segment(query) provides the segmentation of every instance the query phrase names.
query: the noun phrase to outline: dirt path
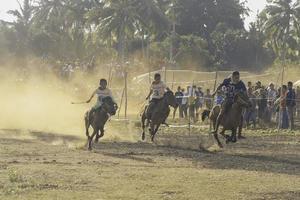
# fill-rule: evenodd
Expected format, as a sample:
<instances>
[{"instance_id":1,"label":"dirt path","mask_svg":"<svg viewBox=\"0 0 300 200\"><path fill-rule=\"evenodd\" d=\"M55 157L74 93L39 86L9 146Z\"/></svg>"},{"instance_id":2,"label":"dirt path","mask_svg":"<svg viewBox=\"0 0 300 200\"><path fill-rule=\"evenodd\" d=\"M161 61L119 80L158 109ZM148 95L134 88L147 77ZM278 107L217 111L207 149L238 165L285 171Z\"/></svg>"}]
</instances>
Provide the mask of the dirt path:
<instances>
[{"instance_id":1,"label":"dirt path","mask_svg":"<svg viewBox=\"0 0 300 200\"><path fill-rule=\"evenodd\" d=\"M23 132L16 130L1 130L0 135L0 199L109 199L113 200L120 199L193 199L197 200L202 199L300 199L300 153L299 137L279 137L275 143L274 136L262 137L251 137L236 144L229 145L223 150L212 151L199 150L199 136L160 135L156 144L139 142L105 141L95 146L91 153L83 149L83 139L75 137L35 132ZM207 137L202 138L205 142L211 138Z\"/></svg>"}]
</instances>

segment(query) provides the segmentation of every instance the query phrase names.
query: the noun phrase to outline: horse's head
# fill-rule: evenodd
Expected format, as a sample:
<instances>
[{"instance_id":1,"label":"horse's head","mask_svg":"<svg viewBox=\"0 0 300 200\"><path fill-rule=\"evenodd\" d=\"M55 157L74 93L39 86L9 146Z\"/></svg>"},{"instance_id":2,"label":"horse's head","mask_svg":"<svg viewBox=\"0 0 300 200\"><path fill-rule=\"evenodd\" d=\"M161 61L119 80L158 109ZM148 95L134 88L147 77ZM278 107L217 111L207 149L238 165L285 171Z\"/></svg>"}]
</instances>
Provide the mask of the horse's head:
<instances>
[{"instance_id":1,"label":"horse's head","mask_svg":"<svg viewBox=\"0 0 300 200\"><path fill-rule=\"evenodd\" d=\"M102 103L103 101L102 108L104 111L105 112L106 112L111 115L115 115L118 108L117 105L116 105L111 97L105 97L104 99L103 97Z\"/></svg>"},{"instance_id":2,"label":"horse's head","mask_svg":"<svg viewBox=\"0 0 300 200\"><path fill-rule=\"evenodd\" d=\"M164 95L164 99L166 100L167 104L175 108L179 107L178 106L178 102L177 104L176 98L174 94L171 90L168 90Z\"/></svg>"},{"instance_id":3,"label":"horse's head","mask_svg":"<svg viewBox=\"0 0 300 200\"><path fill-rule=\"evenodd\" d=\"M234 103L235 102L242 106L243 107L244 107L248 108L252 106L252 104L247 94L243 92L239 92L235 95L234 99Z\"/></svg>"}]
</instances>

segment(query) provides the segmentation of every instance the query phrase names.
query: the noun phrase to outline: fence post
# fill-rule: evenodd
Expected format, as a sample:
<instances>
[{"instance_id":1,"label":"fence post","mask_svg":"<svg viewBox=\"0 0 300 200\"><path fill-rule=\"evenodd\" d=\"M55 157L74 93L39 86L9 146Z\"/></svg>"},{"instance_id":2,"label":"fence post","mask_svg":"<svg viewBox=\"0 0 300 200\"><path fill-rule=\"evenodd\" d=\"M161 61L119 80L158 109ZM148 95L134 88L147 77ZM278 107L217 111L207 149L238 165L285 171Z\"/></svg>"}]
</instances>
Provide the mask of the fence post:
<instances>
[{"instance_id":1,"label":"fence post","mask_svg":"<svg viewBox=\"0 0 300 200\"><path fill-rule=\"evenodd\" d=\"M128 103L128 90L127 83L128 85L127 80L128 77L127 76L128 74L126 70L124 75L125 79L125 90L124 88L125 92L125 119L127 119L127 115Z\"/></svg>"}]
</instances>

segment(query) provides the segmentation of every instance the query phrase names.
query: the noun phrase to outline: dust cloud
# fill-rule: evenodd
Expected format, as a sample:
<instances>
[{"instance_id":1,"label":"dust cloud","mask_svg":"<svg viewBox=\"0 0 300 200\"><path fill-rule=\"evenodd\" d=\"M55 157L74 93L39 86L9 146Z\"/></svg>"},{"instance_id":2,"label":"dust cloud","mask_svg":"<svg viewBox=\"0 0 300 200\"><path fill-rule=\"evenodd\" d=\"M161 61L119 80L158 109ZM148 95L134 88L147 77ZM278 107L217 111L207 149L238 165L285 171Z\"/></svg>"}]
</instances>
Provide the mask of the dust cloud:
<instances>
[{"instance_id":1,"label":"dust cloud","mask_svg":"<svg viewBox=\"0 0 300 200\"><path fill-rule=\"evenodd\" d=\"M70 102L79 102L86 101L98 86L100 78L108 78L109 70L104 67L99 67L104 71L98 71L91 74L84 73L79 71L74 74L71 80L67 81L60 78L47 66L38 66L36 64L25 70L18 67L6 66L0 66L0 103L1 107L0 116L0 129L10 129L28 131L28 130L39 131L47 133L64 134L85 137L84 122L84 113L94 105L96 98L89 104L84 104L74 105ZM111 140L125 140L136 141L137 129L129 127L133 125L122 122L116 122L110 121L106 129L106 135L104 139ZM135 90L129 91L129 103L128 115L132 116L136 118L140 110L140 100L136 100L134 96ZM118 105L120 103L123 84L121 83L117 89L113 87L113 92ZM124 100L120 116L124 117Z\"/></svg>"}]
</instances>

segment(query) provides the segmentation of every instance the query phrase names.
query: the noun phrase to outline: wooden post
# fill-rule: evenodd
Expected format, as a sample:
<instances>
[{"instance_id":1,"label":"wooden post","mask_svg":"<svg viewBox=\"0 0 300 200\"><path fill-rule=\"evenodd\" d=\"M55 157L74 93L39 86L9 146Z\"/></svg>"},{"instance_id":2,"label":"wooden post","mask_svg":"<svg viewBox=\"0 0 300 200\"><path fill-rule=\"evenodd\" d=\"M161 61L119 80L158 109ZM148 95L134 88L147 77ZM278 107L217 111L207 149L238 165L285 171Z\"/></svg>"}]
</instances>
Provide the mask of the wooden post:
<instances>
[{"instance_id":1,"label":"wooden post","mask_svg":"<svg viewBox=\"0 0 300 200\"><path fill-rule=\"evenodd\" d=\"M218 75L218 71L216 71L215 78L214 86L213 91L214 92L215 92L217 85ZM212 123L210 120L210 125L209 127L210 133L212 128ZM212 97L213 99L213 104L214 102L214 97Z\"/></svg>"},{"instance_id":2,"label":"wooden post","mask_svg":"<svg viewBox=\"0 0 300 200\"><path fill-rule=\"evenodd\" d=\"M174 90L174 82L175 76L175 72L173 71L172 84L172 90Z\"/></svg>"},{"instance_id":3,"label":"wooden post","mask_svg":"<svg viewBox=\"0 0 300 200\"><path fill-rule=\"evenodd\" d=\"M125 89L125 87L122 92L121 100L120 105L118 112L118 119L120 119L120 114L122 107L124 95Z\"/></svg>"},{"instance_id":4,"label":"wooden post","mask_svg":"<svg viewBox=\"0 0 300 200\"><path fill-rule=\"evenodd\" d=\"M113 68L112 64L111 64L109 72L108 85L108 87L111 87L112 83L112 75L113 71L112 68Z\"/></svg>"},{"instance_id":5,"label":"wooden post","mask_svg":"<svg viewBox=\"0 0 300 200\"><path fill-rule=\"evenodd\" d=\"M127 115L128 103L128 93L127 80L127 76L128 74L126 70L124 74L125 84L125 119L127 119Z\"/></svg>"}]
</instances>

